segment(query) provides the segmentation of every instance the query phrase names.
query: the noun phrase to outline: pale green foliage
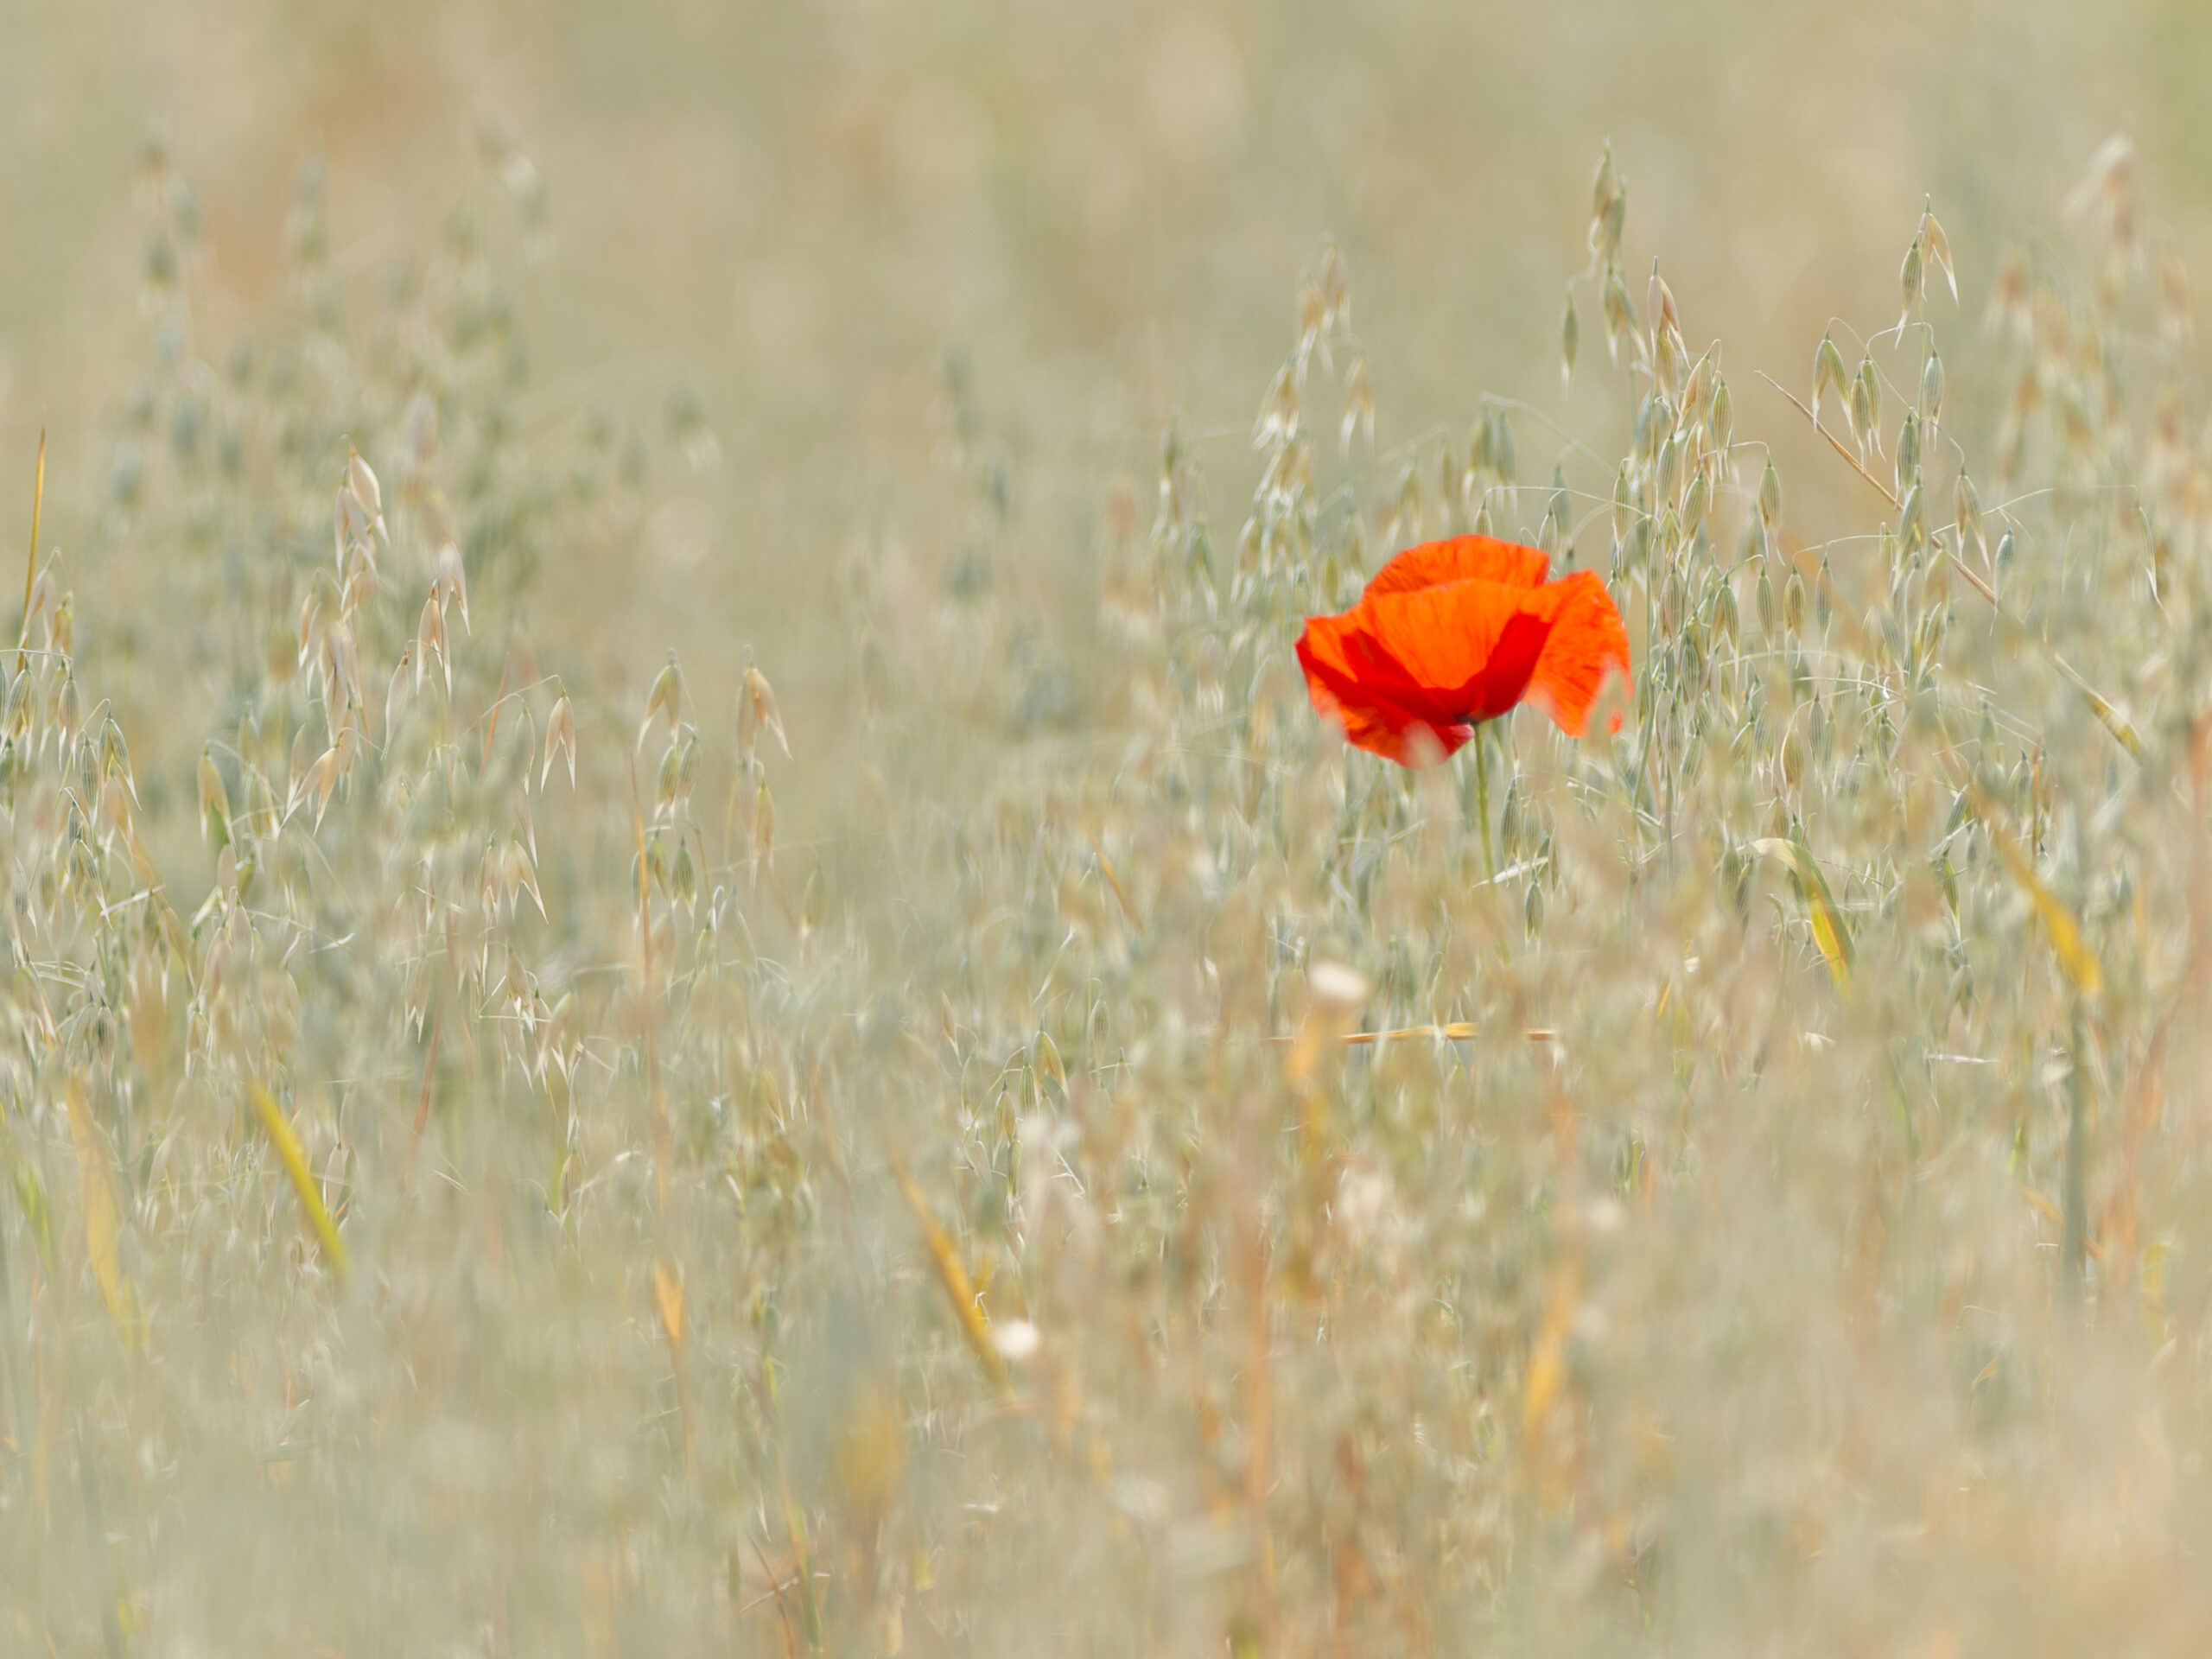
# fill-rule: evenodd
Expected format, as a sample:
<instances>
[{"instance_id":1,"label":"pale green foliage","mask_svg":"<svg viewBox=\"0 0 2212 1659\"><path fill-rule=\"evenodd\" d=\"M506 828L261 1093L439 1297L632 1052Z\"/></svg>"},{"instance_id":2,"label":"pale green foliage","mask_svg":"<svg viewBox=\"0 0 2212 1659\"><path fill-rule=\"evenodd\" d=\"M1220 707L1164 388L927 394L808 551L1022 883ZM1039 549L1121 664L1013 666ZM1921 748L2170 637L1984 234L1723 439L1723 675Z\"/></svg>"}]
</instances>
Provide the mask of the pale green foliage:
<instances>
[{"instance_id":1,"label":"pale green foliage","mask_svg":"<svg viewBox=\"0 0 2212 1659\"><path fill-rule=\"evenodd\" d=\"M10 914L0 1592L23 1643L156 1651L2074 1651L2115 1616L2193 1632L2208 1508L2203 1052L2212 493L2170 269L2151 282L2124 168L2101 164L2089 276L2008 266L1986 340L1955 317L1941 226L1913 230L1904 323L1869 341L1835 324L1809 387L1859 511L1812 539L1758 435L1789 406L1728 378L1656 270L1630 301L1624 186L1611 156L1596 181L1582 304L1618 361L1623 430L1595 448L1516 401L1471 396L1466 429L1376 452L1376 396L1338 251L1317 252L1255 427L1251 508L1217 526L1196 440L1169 429L1150 531L1125 493L1098 524L1095 664L1001 582L1014 481L956 362L943 435L974 516L941 575L890 536L854 559L841 590L861 729L849 836L778 841L774 784L823 762L814 711L775 696L775 652L702 668L644 650L609 683L529 603L540 569L623 547L650 506L650 457L606 423L519 421L526 365L493 261L468 223L372 318L342 316L311 180L293 233L301 322L218 354L188 306L188 233L163 219L154 372L119 435L105 537L161 537L169 591L124 648L79 653L67 560L44 566L0 733ZM1636 644L1621 729L1574 745L1526 711L1421 773L1345 750L1308 708L1292 644L1398 545L1482 526L1606 571ZM119 708L205 723L135 773Z\"/></svg>"}]
</instances>

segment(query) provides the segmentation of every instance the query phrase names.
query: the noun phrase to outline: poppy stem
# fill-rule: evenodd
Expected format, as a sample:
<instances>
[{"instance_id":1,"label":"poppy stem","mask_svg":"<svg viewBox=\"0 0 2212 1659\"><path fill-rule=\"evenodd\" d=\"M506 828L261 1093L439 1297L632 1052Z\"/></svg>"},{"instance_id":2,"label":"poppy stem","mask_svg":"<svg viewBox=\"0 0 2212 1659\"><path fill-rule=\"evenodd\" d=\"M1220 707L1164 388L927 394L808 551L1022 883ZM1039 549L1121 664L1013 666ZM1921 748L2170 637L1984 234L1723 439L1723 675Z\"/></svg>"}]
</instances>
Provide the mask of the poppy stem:
<instances>
[{"instance_id":1,"label":"poppy stem","mask_svg":"<svg viewBox=\"0 0 2212 1659\"><path fill-rule=\"evenodd\" d=\"M1492 837L1489 791L1489 760L1491 748L1491 724L1487 722L1478 728L1473 754L1476 772L1477 800L1485 861L1486 878L1494 881L1497 868Z\"/></svg>"}]
</instances>

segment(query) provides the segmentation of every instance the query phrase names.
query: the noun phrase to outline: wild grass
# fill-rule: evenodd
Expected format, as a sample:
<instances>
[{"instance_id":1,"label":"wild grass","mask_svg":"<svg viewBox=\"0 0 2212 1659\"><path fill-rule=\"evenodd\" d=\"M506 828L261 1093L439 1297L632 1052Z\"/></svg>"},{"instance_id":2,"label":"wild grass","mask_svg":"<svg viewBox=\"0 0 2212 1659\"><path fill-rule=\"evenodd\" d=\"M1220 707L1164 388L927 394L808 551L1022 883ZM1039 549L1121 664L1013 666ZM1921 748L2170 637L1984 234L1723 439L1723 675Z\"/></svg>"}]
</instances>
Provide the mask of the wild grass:
<instances>
[{"instance_id":1,"label":"wild grass","mask_svg":"<svg viewBox=\"0 0 2212 1659\"><path fill-rule=\"evenodd\" d=\"M1617 430L1565 432L1526 390L1469 397L1463 428L1390 437L1333 247L1316 251L1243 467L1169 427L1152 512L1103 480L1083 626L1062 635L1015 579L1006 466L962 373L948 376L941 442L973 515L955 547L873 541L840 578L847 704L778 706L785 645L760 638L706 666L647 652L610 677L533 601L564 563L619 556L652 510L658 441L607 417L532 423L505 265L532 216L531 175L509 166L423 263L349 312L311 175L294 214L294 306L220 340L193 305L190 193L156 157L146 307L154 360L118 432L91 550L156 543L161 588L125 610L39 543L0 722L0 838L10 871L0 1248L0 1571L11 1647L87 1653L2172 1651L2207 1629L2207 1058L2198 1027L2212 944L2212 461L2186 292L2112 149L2079 199L2080 248L1956 274L1934 213L1908 229L1897 316L1808 341L1802 387L1732 380L1656 270L1643 281L1610 156L1563 321L1565 367L1618 385ZM1309 709L1290 645L1398 545L1477 527L1605 572L1635 644L1619 734L1573 744L1526 714L1418 773L1344 748ZM1758 435L1812 418L1859 493L1850 523L1812 532ZM778 841L777 795L831 753L849 774L839 835Z\"/></svg>"}]
</instances>

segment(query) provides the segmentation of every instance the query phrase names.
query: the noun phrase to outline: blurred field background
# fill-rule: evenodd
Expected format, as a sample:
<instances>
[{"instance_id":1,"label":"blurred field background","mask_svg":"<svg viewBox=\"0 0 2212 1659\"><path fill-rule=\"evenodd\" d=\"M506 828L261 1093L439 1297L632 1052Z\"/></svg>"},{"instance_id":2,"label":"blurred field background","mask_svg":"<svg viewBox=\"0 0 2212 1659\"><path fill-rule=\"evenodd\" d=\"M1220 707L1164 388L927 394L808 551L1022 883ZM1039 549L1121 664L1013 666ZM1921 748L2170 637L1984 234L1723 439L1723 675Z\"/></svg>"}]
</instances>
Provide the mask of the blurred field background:
<instances>
[{"instance_id":1,"label":"blurred field background","mask_svg":"<svg viewBox=\"0 0 2212 1659\"><path fill-rule=\"evenodd\" d=\"M480 127L499 131L533 162L549 194L550 238L515 284L531 333L533 410L607 398L650 414L679 385L702 400L726 463L646 544L593 572L644 639L708 664L748 616L805 627L840 550L894 516L917 519L937 435L928 417L948 350L970 357L978 400L1020 472L1025 563L1065 564L1115 477L1147 478L1158 429L1178 409L1193 427L1237 426L1277 358L1291 276L1324 233L1338 238L1357 276L1388 442L1464 414L1471 388L1525 397L1551 389L1560 285L1574 267L1591 159L1609 136L1634 181L1643 251L1663 258L1695 339L1725 336L1738 378L1758 367L1794 384L1827 321L1888 303L1896 243L1932 194L1969 271L1986 276L2002 243L2051 232L2059 200L2106 135L2133 135L2148 188L2189 255L2212 211L2207 122L2190 72L2205 49L2202 21L2186 4L1902 6L1448 7L1389 1L1376 6L601 8L180 6L152 10L10 8L0 104L0 201L16 253L0 274L0 441L28 454L41 420L53 425L60 524L99 483L101 420L127 396L146 345L135 317L146 232L132 193L143 141L161 137L201 200L209 315L227 322L283 302L282 249L296 168L312 157L327 168L331 234L357 287L434 243ZM1754 394L1745 413L1796 445L1778 404Z\"/></svg>"},{"instance_id":2,"label":"blurred field background","mask_svg":"<svg viewBox=\"0 0 2212 1659\"><path fill-rule=\"evenodd\" d=\"M1344 6L0 5L0 550L17 546L45 431L44 562L0 713L10 897L0 1236L0 1646L70 1653L2183 1652L2212 1629L2208 1121L2212 440L2188 287L2212 237L2199 12L2169 4ZM1609 573L1637 644L1637 706L1620 743L1565 744L1534 714L1420 779L1340 752L1287 664L1300 614L1342 606L1391 546L1470 525L1475 516ZM1589 276L1592 168L1605 146L1629 187L1620 367ZM1823 409L1866 479L1790 409L1832 325L1847 376ZM1910 243L1933 322L1863 354L1896 317ZM1374 435L1337 442L1357 360L1374 389ZM1948 232L1960 303L1928 264L1924 202ZM1560 301L1574 281L1580 366L1561 390ZM1686 345L1654 331L1656 257Z\"/></svg>"}]
</instances>

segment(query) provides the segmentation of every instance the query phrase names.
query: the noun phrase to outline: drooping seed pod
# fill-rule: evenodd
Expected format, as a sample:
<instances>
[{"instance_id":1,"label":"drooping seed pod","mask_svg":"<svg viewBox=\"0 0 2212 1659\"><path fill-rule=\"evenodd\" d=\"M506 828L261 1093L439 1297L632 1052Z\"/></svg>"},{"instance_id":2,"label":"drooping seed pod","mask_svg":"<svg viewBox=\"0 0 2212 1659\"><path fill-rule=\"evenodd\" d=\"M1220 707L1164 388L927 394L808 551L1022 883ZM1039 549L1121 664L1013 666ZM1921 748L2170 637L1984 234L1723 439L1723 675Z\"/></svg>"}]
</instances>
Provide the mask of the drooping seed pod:
<instances>
[{"instance_id":1,"label":"drooping seed pod","mask_svg":"<svg viewBox=\"0 0 2212 1659\"><path fill-rule=\"evenodd\" d=\"M573 788L575 782L576 755L575 714L569 697L563 691L556 702L547 722L540 788L549 777L557 753L565 751L569 779Z\"/></svg>"},{"instance_id":2,"label":"drooping seed pod","mask_svg":"<svg viewBox=\"0 0 2212 1659\"><path fill-rule=\"evenodd\" d=\"M766 676L756 667L747 665L743 677L747 702L741 711L741 728L749 726L766 730L774 736L785 757L790 759L791 752L772 690ZM742 736L743 747L748 755L753 752L750 735Z\"/></svg>"},{"instance_id":3,"label":"drooping seed pod","mask_svg":"<svg viewBox=\"0 0 2212 1659\"><path fill-rule=\"evenodd\" d=\"M1618 264L1607 265L1603 290L1602 312L1605 326L1610 360L1618 365L1620 344L1634 332L1637 323L1626 287Z\"/></svg>"},{"instance_id":4,"label":"drooping seed pod","mask_svg":"<svg viewBox=\"0 0 2212 1659\"><path fill-rule=\"evenodd\" d=\"M348 449L347 487L374 532L389 542L389 535L383 518L380 488L375 473L349 442Z\"/></svg>"},{"instance_id":5,"label":"drooping seed pod","mask_svg":"<svg viewBox=\"0 0 2212 1659\"><path fill-rule=\"evenodd\" d=\"M682 674L676 653L671 650L666 664L657 676L650 690L645 715L637 739L637 746L641 747L656 718L664 716L671 734L680 721L683 700Z\"/></svg>"},{"instance_id":6,"label":"drooping seed pod","mask_svg":"<svg viewBox=\"0 0 2212 1659\"><path fill-rule=\"evenodd\" d=\"M1833 392L1848 413L1850 378L1840 350L1830 334L1825 334L1815 352L1812 405L1817 420L1824 396Z\"/></svg>"},{"instance_id":7,"label":"drooping seed pod","mask_svg":"<svg viewBox=\"0 0 2212 1659\"><path fill-rule=\"evenodd\" d=\"M1955 485L1955 528L1957 549L1961 553L1970 550L1979 560L1986 556L1981 512L1976 491L1970 477L1961 470Z\"/></svg>"},{"instance_id":8,"label":"drooping seed pod","mask_svg":"<svg viewBox=\"0 0 2212 1659\"><path fill-rule=\"evenodd\" d=\"M1879 376L1870 350L1863 356L1860 367L1851 385L1851 425L1863 457L1869 452L1876 455L1882 454L1880 428L1882 410Z\"/></svg>"},{"instance_id":9,"label":"drooping seed pod","mask_svg":"<svg viewBox=\"0 0 2212 1659\"><path fill-rule=\"evenodd\" d=\"M1943 272L1954 304L1958 299L1957 280L1947 236L1932 211L1932 207L1924 207L1916 240L1925 248L1927 262L1940 269Z\"/></svg>"},{"instance_id":10,"label":"drooping seed pod","mask_svg":"<svg viewBox=\"0 0 2212 1659\"><path fill-rule=\"evenodd\" d=\"M198 769L199 808L204 842L222 849L230 842L232 813L225 784L213 759L211 747L203 749Z\"/></svg>"}]
</instances>

